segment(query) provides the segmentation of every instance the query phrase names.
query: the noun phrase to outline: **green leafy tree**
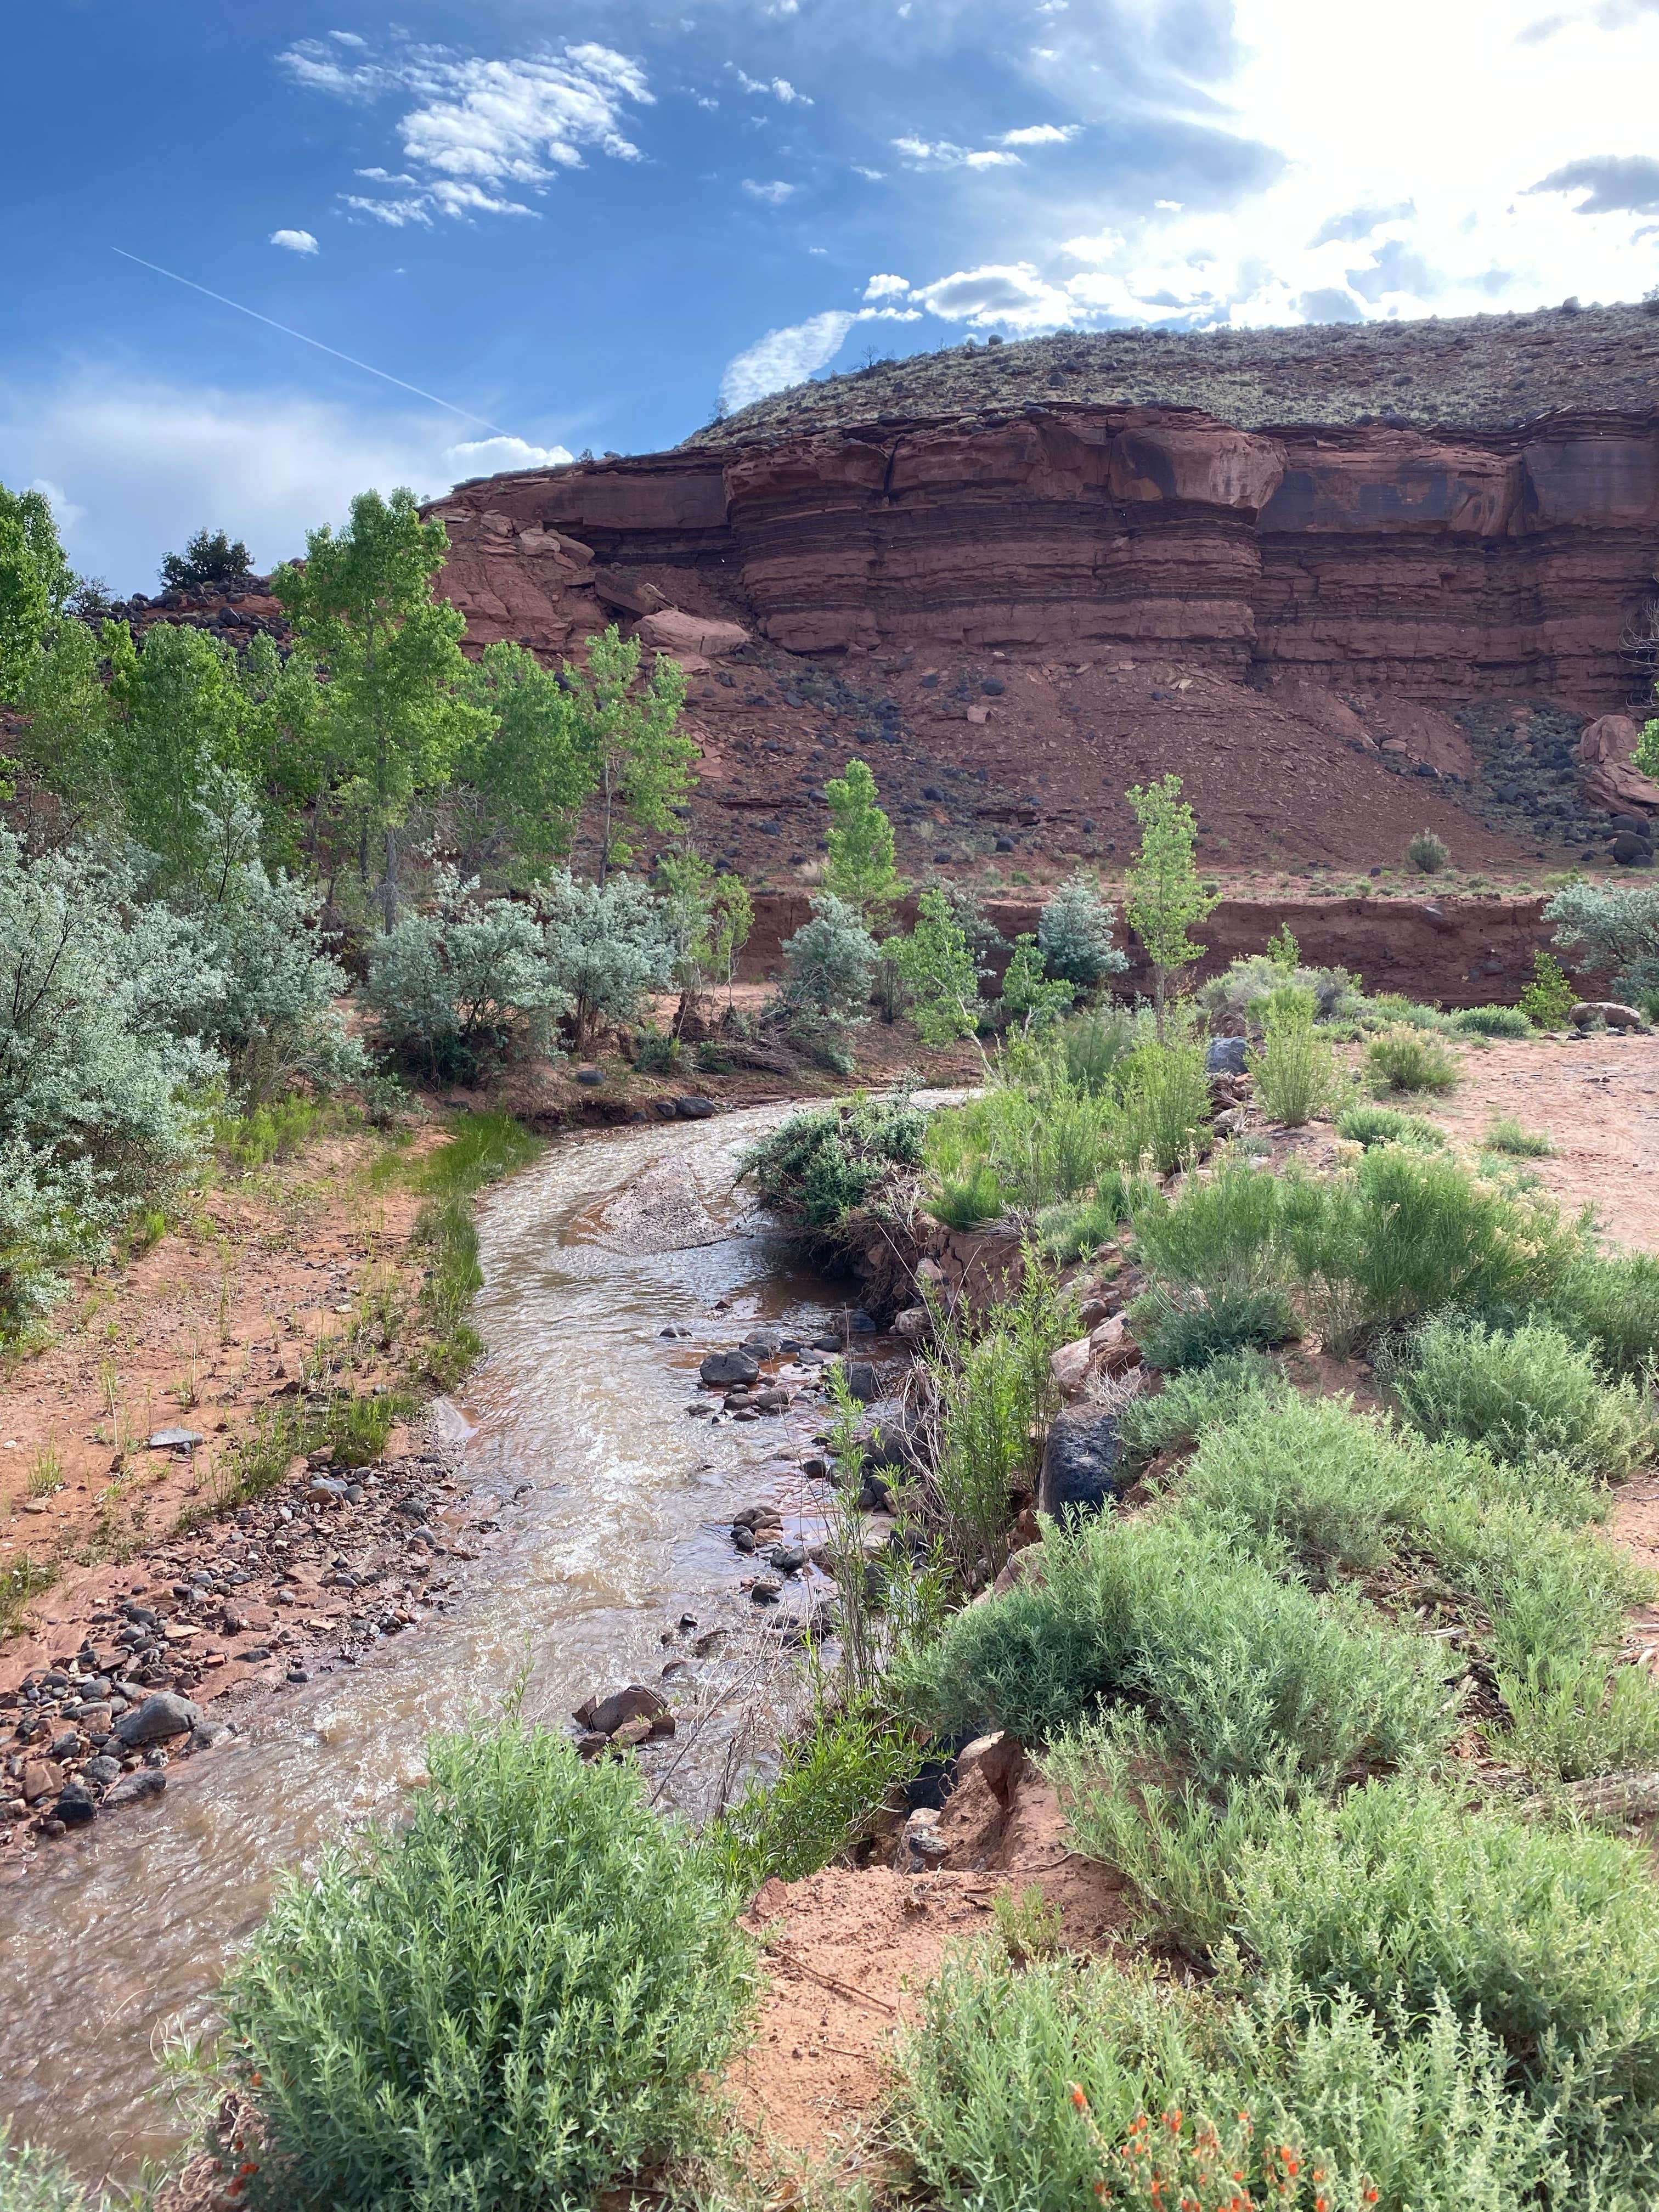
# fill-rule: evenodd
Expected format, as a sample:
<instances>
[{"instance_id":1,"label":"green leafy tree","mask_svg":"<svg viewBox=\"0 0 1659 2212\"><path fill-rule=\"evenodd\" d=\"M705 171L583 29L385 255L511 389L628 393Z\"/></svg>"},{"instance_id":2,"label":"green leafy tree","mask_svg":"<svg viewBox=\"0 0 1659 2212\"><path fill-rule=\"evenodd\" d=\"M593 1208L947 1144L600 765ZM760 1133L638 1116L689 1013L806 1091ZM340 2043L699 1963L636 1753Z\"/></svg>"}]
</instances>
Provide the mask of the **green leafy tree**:
<instances>
[{"instance_id":1,"label":"green leafy tree","mask_svg":"<svg viewBox=\"0 0 1659 2212\"><path fill-rule=\"evenodd\" d=\"M307 533L306 561L278 568L272 586L308 651L328 675L325 695L334 757L349 781L346 796L360 817L366 878L368 839L378 836L385 855L380 893L386 928L393 927L398 910L399 832L417 795L444 787L456 758L488 719L465 695L470 672L459 647L465 621L459 610L435 597L433 586L448 550L442 522L422 520L412 492L400 487L387 500L372 489L353 499L348 527L337 536L329 526Z\"/></svg>"},{"instance_id":2,"label":"green leafy tree","mask_svg":"<svg viewBox=\"0 0 1659 2212\"><path fill-rule=\"evenodd\" d=\"M1153 965L1157 1030L1163 1041L1170 980L1201 957L1205 947L1191 941L1187 932L1212 914L1219 898L1200 882L1194 859L1197 828L1190 805L1183 800L1182 780L1171 773L1152 785L1131 788L1126 794L1141 829L1140 848L1128 877L1127 917Z\"/></svg>"},{"instance_id":3,"label":"green leafy tree","mask_svg":"<svg viewBox=\"0 0 1659 2212\"><path fill-rule=\"evenodd\" d=\"M1632 757L1633 763L1643 774L1659 781L1659 718L1653 718L1645 722ZM1659 692L1659 684L1656 684L1656 692Z\"/></svg>"},{"instance_id":4,"label":"green leafy tree","mask_svg":"<svg viewBox=\"0 0 1659 2212\"><path fill-rule=\"evenodd\" d=\"M932 886L921 893L916 925L910 935L890 938L882 947L883 955L892 959L913 999L915 1025L924 1043L939 1048L975 1034L983 1010L978 994L976 965L965 933L943 889Z\"/></svg>"},{"instance_id":5,"label":"green leafy tree","mask_svg":"<svg viewBox=\"0 0 1659 2212\"><path fill-rule=\"evenodd\" d=\"M170 886L191 880L207 863L207 848L198 801L215 770L234 770L240 765L241 700L232 648L197 629L162 623L153 625L137 644L126 623L106 623L101 639L110 667L111 757L114 779L129 832L161 862L162 883Z\"/></svg>"},{"instance_id":6,"label":"green leafy tree","mask_svg":"<svg viewBox=\"0 0 1659 2212\"><path fill-rule=\"evenodd\" d=\"M1075 999L1077 986L1065 978L1049 978L1037 938L1028 933L1017 937L1003 983L1001 1003L1005 1019L1019 1022L1026 1030L1040 1027L1067 1012Z\"/></svg>"},{"instance_id":7,"label":"green leafy tree","mask_svg":"<svg viewBox=\"0 0 1659 2212\"><path fill-rule=\"evenodd\" d=\"M719 874L711 891L711 908L708 937L710 970L715 981L726 988L730 1005L738 959L751 932L754 915L753 902L745 884L735 872Z\"/></svg>"},{"instance_id":8,"label":"green leafy tree","mask_svg":"<svg viewBox=\"0 0 1659 2212\"><path fill-rule=\"evenodd\" d=\"M52 624L45 647L35 655L16 696L26 721L17 741L18 757L29 774L20 799L20 821L31 847L70 842L115 811L112 701L100 669L99 641L86 623L66 617ZM41 792L52 794L51 823L38 802Z\"/></svg>"},{"instance_id":9,"label":"green leafy tree","mask_svg":"<svg viewBox=\"0 0 1659 2212\"><path fill-rule=\"evenodd\" d=\"M461 781L477 796L483 833L505 841L514 863L508 873L530 882L568 855L581 806L593 788L596 763L585 741L585 726L575 702L560 675L542 666L531 652L505 640L489 646L468 673L465 695L483 717L468 742L459 771Z\"/></svg>"},{"instance_id":10,"label":"green leafy tree","mask_svg":"<svg viewBox=\"0 0 1659 2212\"><path fill-rule=\"evenodd\" d=\"M338 774L336 750L338 734L314 659L303 644L294 647L285 658L270 635L258 634L235 662L235 677L240 696L239 758L246 774L270 801L262 840L270 854L287 860L298 857L298 820L309 817L304 851L313 864L317 859L324 815Z\"/></svg>"},{"instance_id":11,"label":"green leafy tree","mask_svg":"<svg viewBox=\"0 0 1659 2212\"><path fill-rule=\"evenodd\" d=\"M714 902L714 870L688 837L681 846L659 855L658 870L660 906L672 949L672 974L682 994L673 1027L677 1036L702 993L709 969Z\"/></svg>"},{"instance_id":12,"label":"green leafy tree","mask_svg":"<svg viewBox=\"0 0 1659 2212\"><path fill-rule=\"evenodd\" d=\"M1550 953L1540 950L1534 953L1533 981L1523 991L1517 1004L1534 1027L1547 1030L1565 1027L1579 994L1560 964Z\"/></svg>"},{"instance_id":13,"label":"green leafy tree","mask_svg":"<svg viewBox=\"0 0 1659 2212\"><path fill-rule=\"evenodd\" d=\"M173 589L207 585L234 587L245 584L252 572L252 556L246 543L230 540L223 529L210 532L204 527L189 540L183 554L170 552L164 556L158 570L163 584Z\"/></svg>"},{"instance_id":14,"label":"green leafy tree","mask_svg":"<svg viewBox=\"0 0 1659 2212\"><path fill-rule=\"evenodd\" d=\"M890 818L879 805L878 783L866 763L853 757L842 777L830 779L824 788L830 811L828 854L823 872L823 889L852 911L866 927L881 927L893 906L904 896L905 886L896 871L894 831Z\"/></svg>"},{"instance_id":15,"label":"green leafy tree","mask_svg":"<svg viewBox=\"0 0 1659 2212\"><path fill-rule=\"evenodd\" d=\"M49 627L63 611L76 580L60 544L49 501L40 491L14 493L0 483L0 702L15 703L46 642Z\"/></svg>"},{"instance_id":16,"label":"green leafy tree","mask_svg":"<svg viewBox=\"0 0 1659 2212\"><path fill-rule=\"evenodd\" d=\"M621 827L624 817L637 829L664 834L674 825L674 808L689 787L696 744L679 726L685 694L684 672L667 655L659 655L643 685L639 683L641 653L638 638L623 640L615 624L588 641L586 666L568 663L563 676L575 708L586 750L589 783L601 806L601 833L599 880L604 885L612 868L627 866L635 856Z\"/></svg>"}]
</instances>

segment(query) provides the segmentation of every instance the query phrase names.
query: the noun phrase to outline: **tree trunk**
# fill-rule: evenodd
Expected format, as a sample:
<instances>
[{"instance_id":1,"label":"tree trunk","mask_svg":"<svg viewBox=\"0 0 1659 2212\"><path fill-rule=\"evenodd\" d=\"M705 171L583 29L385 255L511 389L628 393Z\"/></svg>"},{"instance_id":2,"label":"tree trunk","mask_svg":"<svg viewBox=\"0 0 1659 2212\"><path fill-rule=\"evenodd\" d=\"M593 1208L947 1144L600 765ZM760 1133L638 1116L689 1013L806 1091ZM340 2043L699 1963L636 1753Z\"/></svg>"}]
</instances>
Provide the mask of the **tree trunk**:
<instances>
[{"instance_id":1,"label":"tree trunk","mask_svg":"<svg viewBox=\"0 0 1659 2212\"><path fill-rule=\"evenodd\" d=\"M382 889L384 926L388 933L395 927L398 917L398 854L396 829L389 824L385 832L386 858L386 873Z\"/></svg>"}]
</instances>

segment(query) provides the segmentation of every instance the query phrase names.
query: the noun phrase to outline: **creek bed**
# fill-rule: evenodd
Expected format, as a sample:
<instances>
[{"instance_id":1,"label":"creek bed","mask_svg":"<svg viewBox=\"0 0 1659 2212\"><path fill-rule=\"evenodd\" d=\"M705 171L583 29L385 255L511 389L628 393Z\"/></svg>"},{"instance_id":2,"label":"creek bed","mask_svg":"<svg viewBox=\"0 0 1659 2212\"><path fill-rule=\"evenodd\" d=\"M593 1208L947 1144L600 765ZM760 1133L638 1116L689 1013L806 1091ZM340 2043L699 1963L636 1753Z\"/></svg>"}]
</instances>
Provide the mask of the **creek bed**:
<instances>
[{"instance_id":1,"label":"creek bed","mask_svg":"<svg viewBox=\"0 0 1659 2212\"><path fill-rule=\"evenodd\" d=\"M394 1816L431 1732L498 1712L520 1684L526 1717L561 1725L590 1690L658 1680L668 1659L672 1697L705 1670L683 1640L665 1652L662 1638L684 1613L742 1640L748 1608L728 1531L732 1511L763 1494L787 1496L780 1451L819 1424L816 1407L746 1425L688 1419L702 1352L735 1342L758 1319L823 1328L836 1291L794 1268L786 1244L732 1188L738 1153L790 1109L766 1107L704 1122L572 1138L484 1199L479 1219L483 1284L474 1318L489 1350L458 1406L436 1408L480 1510L500 1499L500 1527L475 1565L457 1562L451 1609L343 1669L252 1708L238 1737L175 1768L164 1798L99 1823L44 1851L29 1882L0 1894L0 2110L23 2138L59 2149L88 2180L132 2181L142 2160L176 2147L178 2120L155 2093L163 2039L209 2024L211 1994L231 1956L263 1915L274 1876L368 1815ZM672 1250L619 1249L606 1232L605 1203L656 1162L682 1164L709 1214L708 1241ZM673 1801L696 1808L729 1778L738 1715L730 1710L644 1761ZM677 1322L692 1333L676 1341L659 1333Z\"/></svg>"}]
</instances>

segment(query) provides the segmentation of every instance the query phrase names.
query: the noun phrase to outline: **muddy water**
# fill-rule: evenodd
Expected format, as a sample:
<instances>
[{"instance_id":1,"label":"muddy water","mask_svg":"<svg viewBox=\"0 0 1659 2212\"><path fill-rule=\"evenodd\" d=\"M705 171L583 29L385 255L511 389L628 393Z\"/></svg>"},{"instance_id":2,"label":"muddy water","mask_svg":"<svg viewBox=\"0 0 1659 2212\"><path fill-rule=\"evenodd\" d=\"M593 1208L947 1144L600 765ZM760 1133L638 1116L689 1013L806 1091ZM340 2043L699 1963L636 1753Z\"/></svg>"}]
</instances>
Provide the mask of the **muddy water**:
<instances>
[{"instance_id":1,"label":"muddy water","mask_svg":"<svg viewBox=\"0 0 1659 2212\"><path fill-rule=\"evenodd\" d=\"M447 1408L483 1511L499 1496L501 1527L476 1565L458 1568L458 1600L448 1613L247 1716L240 1739L178 1767L160 1804L137 1808L41 1853L33 1878L0 1896L0 2114L14 2117L20 2136L58 2148L87 2178L125 2177L176 2140L173 2115L155 2096L157 2048L168 2033L203 2024L223 1966L260 1917L276 1870L307 1861L348 1823L395 1810L431 1730L498 1710L522 1674L528 1715L558 1721L593 1686L658 1678L663 1628L687 1610L705 1624L744 1613L726 1526L734 1506L761 1493L781 1441L777 1422L710 1426L685 1414L702 1350L735 1340L755 1316L822 1321L829 1286L790 1274L783 1252L731 1189L737 1152L781 1113L766 1109L714 1121L571 1139L487 1200L479 1221L485 1283L476 1313L489 1352L458 1408ZM714 1219L714 1243L652 1255L607 1248L603 1201L665 1156L685 1161ZM687 1322L690 1339L665 1342L660 1328ZM696 1755L719 1757L718 1729Z\"/></svg>"}]
</instances>

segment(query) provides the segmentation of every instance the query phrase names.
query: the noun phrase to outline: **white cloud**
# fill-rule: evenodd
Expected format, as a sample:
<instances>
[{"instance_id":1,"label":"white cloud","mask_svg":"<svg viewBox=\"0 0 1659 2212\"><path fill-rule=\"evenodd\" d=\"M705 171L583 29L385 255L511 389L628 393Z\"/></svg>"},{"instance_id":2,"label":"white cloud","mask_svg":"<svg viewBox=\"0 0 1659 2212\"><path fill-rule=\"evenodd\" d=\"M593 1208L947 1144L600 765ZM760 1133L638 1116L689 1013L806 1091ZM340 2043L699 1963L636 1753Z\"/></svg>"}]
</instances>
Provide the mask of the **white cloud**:
<instances>
[{"instance_id":1,"label":"white cloud","mask_svg":"<svg viewBox=\"0 0 1659 2212\"><path fill-rule=\"evenodd\" d=\"M279 228L270 234L269 243L273 246L302 256L314 256L319 252L319 243L313 234L305 229Z\"/></svg>"},{"instance_id":2,"label":"white cloud","mask_svg":"<svg viewBox=\"0 0 1659 2212\"><path fill-rule=\"evenodd\" d=\"M999 143L1005 147L1033 146L1066 143L1078 136L1081 128L1079 125L1059 125L1046 124L1016 129L1001 134Z\"/></svg>"},{"instance_id":3,"label":"white cloud","mask_svg":"<svg viewBox=\"0 0 1659 2212\"><path fill-rule=\"evenodd\" d=\"M562 447L524 446L515 438L456 445L454 418L428 409L377 412L313 399L286 389L236 392L136 380L125 362L83 365L51 385L0 384L0 482L37 482L51 498L76 568L104 575L118 591L155 590L159 557L205 525L247 539L261 569L302 550L306 528L344 521L351 495L371 485L386 491L406 483L422 496L438 496L459 477L503 466L538 465L537 456L559 457Z\"/></svg>"},{"instance_id":4,"label":"white cloud","mask_svg":"<svg viewBox=\"0 0 1659 2212\"><path fill-rule=\"evenodd\" d=\"M883 181L884 178L884 173L876 169L855 164L853 167L853 173L866 181L873 182Z\"/></svg>"},{"instance_id":5,"label":"white cloud","mask_svg":"<svg viewBox=\"0 0 1659 2212\"><path fill-rule=\"evenodd\" d=\"M741 89L752 95L769 94L782 104L811 106L815 104L811 97L801 93L785 77L777 76L767 81L749 76L738 64L728 62L726 65L727 71L735 74Z\"/></svg>"},{"instance_id":6,"label":"white cloud","mask_svg":"<svg viewBox=\"0 0 1659 2212\"><path fill-rule=\"evenodd\" d=\"M330 38L343 46L358 49L366 48L367 41L358 34L341 30L333 30L329 34Z\"/></svg>"},{"instance_id":7,"label":"white cloud","mask_svg":"<svg viewBox=\"0 0 1659 2212\"><path fill-rule=\"evenodd\" d=\"M911 299L938 317L975 327L1008 326L1021 331L1035 330L1070 320L1071 306L1066 292L1044 280L1032 264L988 264L969 270L960 270L926 286L912 288Z\"/></svg>"},{"instance_id":8,"label":"white cloud","mask_svg":"<svg viewBox=\"0 0 1659 2212\"><path fill-rule=\"evenodd\" d=\"M970 149L945 140L930 142L908 137L892 141L908 167L917 168L946 168L966 167L978 170L1020 165L1020 157L1012 152L991 149Z\"/></svg>"},{"instance_id":9,"label":"white cloud","mask_svg":"<svg viewBox=\"0 0 1659 2212\"><path fill-rule=\"evenodd\" d=\"M70 500L60 486L44 477L37 477L27 487L29 490L41 494L46 499L60 532L71 532L85 516L86 509Z\"/></svg>"},{"instance_id":10,"label":"white cloud","mask_svg":"<svg viewBox=\"0 0 1659 2212\"><path fill-rule=\"evenodd\" d=\"M766 204L775 207L781 205L796 194L799 188L793 184L781 180L763 182L744 179L742 183L742 190L751 198Z\"/></svg>"},{"instance_id":11,"label":"white cloud","mask_svg":"<svg viewBox=\"0 0 1659 2212\"><path fill-rule=\"evenodd\" d=\"M872 275L861 297L866 301L901 296L908 293L910 288L908 279L893 274Z\"/></svg>"},{"instance_id":12,"label":"white cloud","mask_svg":"<svg viewBox=\"0 0 1659 2212\"><path fill-rule=\"evenodd\" d=\"M1094 235L1081 235L1065 240L1060 250L1065 254L1078 260L1097 263L1105 262L1121 252L1125 245L1123 233L1107 228Z\"/></svg>"},{"instance_id":13,"label":"white cloud","mask_svg":"<svg viewBox=\"0 0 1659 2212\"><path fill-rule=\"evenodd\" d=\"M598 43L570 44L527 58L500 58L458 55L447 48L399 43L385 58L345 62L322 40L301 40L278 57L289 78L304 88L365 104L398 94L416 98L398 125L403 153L413 175L361 169L372 180L413 187L413 197L374 204L362 196L343 196L355 210L400 228L439 215L461 220L482 214L523 215L533 211L504 188L544 189L559 171L581 167L588 150L629 161L642 157L623 128L625 106L650 104L653 99L642 68L631 58Z\"/></svg>"},{"instance_id":14,"label":"white cloud","mask_svg":"<svg viewBox=\"0 0 1659 2212\"><path fill-rule=\"evenodd\" d=\"M722 399L729 408L737 409L801 380L828 364L840 349L856 318L847 311L830 311L796 325L771 331L727 363L720 387Z\"/></svg>"},{"instance_id":15,"label":"white cloud","mask_svg":"<svg viewBox=\"0 0 1659 2212\"><path fill-rule=\"evenodd\" d=\"M498 436L459 443L447 447L443 457L457 481L473 477L507 473L569 464L574 458L570 450L561 445L542 447L514 436Z\"/></svg>"}]
</instances>

